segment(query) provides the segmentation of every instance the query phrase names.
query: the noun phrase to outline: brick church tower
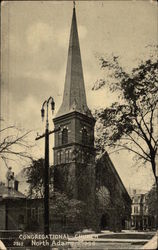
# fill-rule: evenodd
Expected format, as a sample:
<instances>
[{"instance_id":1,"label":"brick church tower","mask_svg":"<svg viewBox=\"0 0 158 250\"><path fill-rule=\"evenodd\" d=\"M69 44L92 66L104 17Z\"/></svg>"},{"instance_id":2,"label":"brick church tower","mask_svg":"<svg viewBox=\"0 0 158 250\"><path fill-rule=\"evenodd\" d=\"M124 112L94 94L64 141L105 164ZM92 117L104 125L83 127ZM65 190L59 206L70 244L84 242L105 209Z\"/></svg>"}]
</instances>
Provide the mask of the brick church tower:
<instances>
[{"instance_id":1,"label":"brick church tower","mask_svg":"<svg viewBox=\"0 0 158 250\"><path fill-rule=\"evenodd\" d=\"M62 104L54 120L55 130L60 127L60 131L55 133L54 160L54 189L66 193L70 198L74 198L86 202L87 208L93 206L94 202L95 186L95 160L94 137L94 131L95 121L87 105L82 66L78 34L77 28L76 11L74 5L72 20L69 44L67 64L64 91Z\"/></svg>"}]
</instances>

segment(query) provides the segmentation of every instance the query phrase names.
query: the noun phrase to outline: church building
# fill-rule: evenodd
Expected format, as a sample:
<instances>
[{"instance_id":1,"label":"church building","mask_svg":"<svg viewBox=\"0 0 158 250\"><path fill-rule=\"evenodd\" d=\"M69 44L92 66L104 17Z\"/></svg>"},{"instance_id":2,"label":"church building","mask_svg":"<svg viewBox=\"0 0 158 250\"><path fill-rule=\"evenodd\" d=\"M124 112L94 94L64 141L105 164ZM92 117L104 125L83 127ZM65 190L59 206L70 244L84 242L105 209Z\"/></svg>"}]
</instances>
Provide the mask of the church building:
<instances>
[{"instance_id":1,"label":"church building","mask_svg":"<svg viewBox=\"0 0 158 250\"><path fill-rule=\"evenodd\" d=\"M96 220L96 188L97 184L96 165L95 155L96 153L94 145L94 132L95 120L90 111L87 104L84 79L78 34L75 5L73 8L73 12L71 28L69 43L67 64L65 81L63 99L62 103L54 119L54 128L60 131L55 133L54 158L54 189L67 194L70 199L76 199L85 202L87 218L85 218L85 223L87 227L93 227L91 220Z\"/></svg>"},{"instance_id":2,"label":"church building","mask_svg":"<svg viewBox=\"0 0 158 250\"><path fill-rule=\"evenodd\" d=\"M85 201L89 207L93 206L95 190L95 160L94 137L94 131L95 121L87 105L81 57L80 49L77 26L76 13L75 7L74 6L71 28L69 44L67 64L63 100L60 108L54 120L55 129L61 128L55 135L54 158L54 164L55 168L54 177L55 189L65 192L71 198L76 198L74 199Z\"/></svg>"},{"instance_id":3,"label":"church building","mask_svg":"<svg viewBox=\"0 0 158 250\"><path fill-rule=\"evenodd\" d=\"M94 146L94 134L95 120L90 111L87 104L84 79L77 26L76 11L74 5L69 43L67 65L64 89L63 100L61 105L53 121L55 129L55 142L53 150L54 156L54 164L52 167L52 174L54 178L54 192L50 192L50 232L64 232L69 233L68 228L72 233L83 229L91 229L96 231L102 229L106 230L119 231L125 228L129 228L129 221L131 214L131 200L111 160L107 152L96 159L96 150ZM8 186L0 185L0 216L2 219L0 230L9 230L42 231L44 226L43 216L44 212L43 203L43 198L32 197L28 197L19 192L17 182L10 186L8 181ZM10 180L9 175L6 180ZM64 198L67 202L63 202ZM61 205L62 201L65 205ZM73 216L70 212L73 211Z\"/></svg>"}]
</instances>

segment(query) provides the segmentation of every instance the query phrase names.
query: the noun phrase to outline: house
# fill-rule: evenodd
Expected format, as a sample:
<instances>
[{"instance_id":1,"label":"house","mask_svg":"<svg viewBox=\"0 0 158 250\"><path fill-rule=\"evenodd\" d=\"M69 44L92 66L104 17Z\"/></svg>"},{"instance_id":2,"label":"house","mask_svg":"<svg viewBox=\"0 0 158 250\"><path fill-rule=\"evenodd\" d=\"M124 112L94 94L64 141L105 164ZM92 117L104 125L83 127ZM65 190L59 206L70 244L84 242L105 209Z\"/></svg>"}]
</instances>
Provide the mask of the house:
<instances>
[{"instance_id":1,"label":"house","mask_svg":"<svg viewBox=\"0 0 158 250\"><path fill-rule=\"evenodd\" d=\"M31 230L42 231L43 229L43 199L28 199L25 195L18 191L17 186L17 184L10 188L1 183L0 186L0 215L1 221L0 226L0 230Z\"/></svg>"},{"instance_id":2,"label":"house","mask_svg":"<svg viewBox=\"0 0 158 250\"><path fill-rule=\"evenodd\" d=\"M17 229L22 228L25 223L25 213L26 196L17 190L17 185L12 188L7 187L3 184L1 182L0 189L0 215L1 221L0 226L0 230Z\"/></svg>"},{"instance_id":3,"label":"house","mask_svg":"<svg viewBox=\"0 0 158 250\"><path fill-rule=\"evenodd\" d=\"M144 193L138 192L135 190L134 189L132 196L131 194L132 204L131 222L131 224L132 228L138 230L143 230L150 229L155 227L155 219L153 216L149 215L147 202L148 196L147 198L147 193Z\"/></svg>"}]
</instances>

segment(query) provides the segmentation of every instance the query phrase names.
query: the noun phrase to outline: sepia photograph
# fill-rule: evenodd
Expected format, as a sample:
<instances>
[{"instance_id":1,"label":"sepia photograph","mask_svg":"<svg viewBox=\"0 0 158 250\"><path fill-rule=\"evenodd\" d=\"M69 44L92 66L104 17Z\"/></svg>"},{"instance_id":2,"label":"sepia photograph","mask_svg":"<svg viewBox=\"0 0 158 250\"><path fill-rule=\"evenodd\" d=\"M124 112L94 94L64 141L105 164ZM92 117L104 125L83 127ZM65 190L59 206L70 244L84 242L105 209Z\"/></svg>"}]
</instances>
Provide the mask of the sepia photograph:
<instances>
[{"instance_id":1,"label":"sepia photograph","mask_svg":"<svg viewBox=\"0 0 158 250\"><path fill-rule=\"evenodd\" d=\"M0 110L0 250L62 250L66 249L113 250L134 250L143 249L154 250L158 249L158 6L156 0L85 0L71 1L55 0L38 1L17 0L17 1L1 1L1 61Z\"/></svg>"}]
</instances>

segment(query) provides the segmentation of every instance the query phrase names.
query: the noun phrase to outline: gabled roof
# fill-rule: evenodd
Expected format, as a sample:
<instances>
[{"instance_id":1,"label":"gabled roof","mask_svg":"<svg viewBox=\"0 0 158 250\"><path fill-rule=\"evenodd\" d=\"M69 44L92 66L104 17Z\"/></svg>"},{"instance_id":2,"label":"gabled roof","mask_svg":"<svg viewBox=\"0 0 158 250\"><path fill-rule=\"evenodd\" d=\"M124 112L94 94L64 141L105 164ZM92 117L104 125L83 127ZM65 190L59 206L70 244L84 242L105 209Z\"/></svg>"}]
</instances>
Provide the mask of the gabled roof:
<instances>
[{"instance_id":1,"label":"gabled roof","mask_svg":"<svg viewBox=\"0 0 158 250\"><path fill-rule=\"evenodd\" d=\"M131 203L131 199L121 179L114 166L107 152L105 152L98 160L98 164L100 168L101 164L100 166L99 162L102 162L105 167L106 168L110 169L110 171L113 175L117 181L117 184L123 195L124 194Z\"/></svg>"},{"instance_id":2,"label":"gabled roof","mask_svg":"<svg viewBox=\"0 0 158 250\"><path fill-rule=\"evenodd\" d=\"M16 189L10 188L12 189L9 189L5 186L4 185L0 185L0 197L4 199L11 199L22 198L26 198L26 196L20 192L15 190Z\"/></svg>"}]
</instances>

